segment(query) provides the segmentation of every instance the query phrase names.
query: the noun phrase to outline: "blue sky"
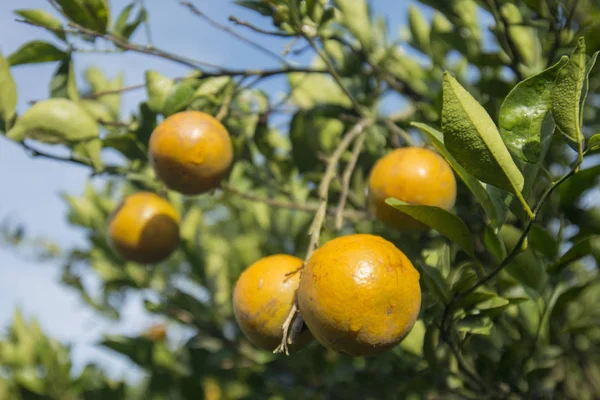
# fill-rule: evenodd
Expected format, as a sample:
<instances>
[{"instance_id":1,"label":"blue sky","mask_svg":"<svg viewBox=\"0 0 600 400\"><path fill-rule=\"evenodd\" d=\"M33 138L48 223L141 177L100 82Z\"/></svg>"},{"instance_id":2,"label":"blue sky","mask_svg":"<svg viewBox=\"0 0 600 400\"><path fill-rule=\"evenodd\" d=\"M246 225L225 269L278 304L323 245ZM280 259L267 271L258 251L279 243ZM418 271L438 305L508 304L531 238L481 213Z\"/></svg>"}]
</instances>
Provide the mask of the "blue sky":
<instances>
[{"instance_id":1,"label":"blue sky","mask_svg":"<svg viewBox=\"0 0 600 400\"><path fill-rule=\"evenodd\" d=\"M60 269L58 264L35 262L10 248L0 247L0 331L4 330L12 317L15 307L19 307L27 318L36 317L47 334L72 345L75 367L79 368L90 360L110 368L110 376L140 376L125 360L96 346L96 342L103 332L135 334L152 322L152 317L145 314L139 300L134 298L127 303L121 320L116 323L100 318L81 301L75 293L60 285ZM0 221L6 217L25 224L31 235L50 238L66 247L83 242L82 234L68 225L65 217L66 209L58 193L80 194L87 179L87 169L38 158L32 159L19 147L0 137ZM146 0L152 31L154 45L183 55L224 66L240 68L276 66L276 62L192 15L175 0ZM97 65L110 77L123 71L126 85L142 83L145 70L152 69L173 77L189 73L188 69L154 57L134 55L80 54L75 57L75 65L80 83L82 71L90 65ZM40 8L54 12L47 2L42 0L22 0L18 2L0 1L0 51L7 56L28 40L41 39L57 43L52 36L39 29L15 21L14 9ZM27 107L27 101L47 97L50 78L57 67L55 63L13 67L12 72L17 84L19 96L18 110L21 114ZM220 22L226 24L229 14L271 28L270 23L228 1L212 0L196 0L195 5ZM373 1L374 9L388 20L391 34L397 34L400 24L404 24L408 3L389 0ZM125 93L122 99L122 115L128 115L146 95L142 90ZM240 28L239 32L279 52L287 42L280 39L267 38ZM264 87L272 93L285 90L284 81L273 79ZM130 1L110 0L113 17ZM132 38L134 42L145 43L144 29L140 29Z\"/></svg>"}]
</instances>

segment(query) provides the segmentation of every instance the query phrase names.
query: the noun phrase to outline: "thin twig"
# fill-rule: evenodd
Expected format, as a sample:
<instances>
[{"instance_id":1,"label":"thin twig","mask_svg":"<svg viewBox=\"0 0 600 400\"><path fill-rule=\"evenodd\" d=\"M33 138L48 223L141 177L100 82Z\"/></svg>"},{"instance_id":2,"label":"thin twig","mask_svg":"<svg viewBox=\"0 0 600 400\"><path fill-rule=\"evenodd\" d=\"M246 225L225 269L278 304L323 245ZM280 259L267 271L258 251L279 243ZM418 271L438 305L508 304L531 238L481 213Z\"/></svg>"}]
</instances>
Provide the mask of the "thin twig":
<instances>
[{"instance_id":1,"label":"thin twig","mask_svg":"<svg viewBox=\"0 0 600 400\"><path fill-rule=\"evenodd\" d=\"M342 189L336 212L336 220L335 224L337 230L341 229L344 221L343 214L348 196L351 178L365 141L366 135L362 133L356 140L351 157L347 164L342 177Z\"/></svg>"},{"instance_id":2,"label":"thin twig","mask_svg":"<svg viewBox=\"0 0 600 400\"><path fill-rule=\"evenodd\" d=\"M35 148L23 141L16 144L18 144L29 153L30 157L39 157L61 162L75 164L91 168L93 167L91 161L89 161L73 157L72 155L68 156L59 156L41 151ZM113 175L127 174L128 170L120 166L114 165L105 165L100 171L96 171L92 174L95 176L104 174Z\"/></svg>"},{"instance_id":3,"label":"thin twig","mask_svg":"<svg viewBox=\"0 0 600 400\"><path fill-rule=\"evenodd\" d=\"M372 122L367 119L362 119L349 130L344 136L332 154L328 159L326 169L321 180L318 190L319 202L312 222L308 232L310 238L303 265L296 272L300 272L304 267L317 247L319 242L321 232L327 212L328 195L331 183L336 175L336 170L341 157L351 144ZM288 335L291 324L293 323L294 317L301 318L297 306L295 299L291 309L285 322L282 326L282 340L280 345L273 351L275 354L282 353L289 355L288 343L290 345L290 339Z\"/></svg>"},{"instance_id":4,"label":"thin twig","mask_svg":"<svg viewBox=\"0 0 600 400\"><path fill-rule=\"evenodd\" d=\"M355 109L359 114L363 115L365 112L365 107L363 107L345 85L335 67L333 63L323 49L319 48L311 36L305 35L305 39L309 42L314 51L316 52L326 65L331 76L341 89L351 101Z\"/></svg>"},{"instance_id":5,"label":"thin twig","mask_svg":"<svg viewBox=\"0 0 600 400\"><path fill-rule=\"evenodd\" d=\"M497 11L494 12L497 22L501 22L503 26L503 31L506 42L510 50L511 54L511 67L516 76L519 81L523 80L523 76L519 68L521 62L521 58L516 46L510 33L510 24L502 12L500 4L498 0L488 0L489 6Z\"/></svg>"},{"instance_id":6,"label":"thin twig","mask_svg":"<svg viewBox=\"0 0 600 400\"><path fill-rule=\"evenodd\" d=\"M232 194L246 200L265 204L272 207L292 210L313 213L319 209L319 204L307 203L303 204L274 199L239 190L227 184L222 184L221 188L224 192ZM366 212L359 210L344 210L344 217L351 219L362 219L366 218ZM327 209L327 215L335 215L336 209L331 207Z\"/></svg>"},{"instance_id":7,"label":"thin twig","mask_svg":"<svg viewBox=\"0 0 600 400\"><path fill-rule=\"evenodd\" d=\"M412 147L416 146L416 144L414 140L410 135L410 134L403 129L397 126L395 123L388 119L385 119L383 122L390 131L401 138L407 145Z\"/></svg>"},{"instance_id":8,"label":"thin twig","mask_svg":"<svg viewBox=\"0 0 600 400\"><path fill-rule=\"evenodd\" d=\"M265 30L261 28L251 24L248 22L240 20L234 16L229 16L229 20L237 25L243 26L248 28L258 33L259 33L271 36L285 38L296 37L298 34L276 31L271 31Z\"/></svg>"},{"instance_id":9,"label":"thin twig","mask_svg":"<svg viewBox=\"0 0 600 400\"><path fill-rule=\"evenodd\" d=\"M231 35L241 41L245 43L267 55L283 63L288 66L291 66L290 62L282 56L236 32L230 28L226 26L219 23L211 18L199 9L193 4L189 1L183 0L179 3L186 7L194 14L199 17L204 19L210 24L215 27Z\"/></svg>"}]
</instances>

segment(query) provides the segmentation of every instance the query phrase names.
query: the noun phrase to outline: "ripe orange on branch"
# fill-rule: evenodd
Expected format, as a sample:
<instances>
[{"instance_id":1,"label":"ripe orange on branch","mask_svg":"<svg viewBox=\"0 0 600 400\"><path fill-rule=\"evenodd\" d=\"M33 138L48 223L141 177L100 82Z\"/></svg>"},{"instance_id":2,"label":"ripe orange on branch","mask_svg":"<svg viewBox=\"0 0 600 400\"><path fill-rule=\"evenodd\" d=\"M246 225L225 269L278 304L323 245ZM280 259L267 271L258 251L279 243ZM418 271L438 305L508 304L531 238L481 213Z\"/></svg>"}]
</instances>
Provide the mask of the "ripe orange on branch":
<instances>
[{"instance_id":1,"label":"ripe orange on branch","mask_svg":"<svg viewBox=\"0 0 600 400\"><path fill-rule=\"evenodd\" d=\"M197 195L208 191L217 187L222 179L228 174L233 158L233 149L230 136L225 127L215 118L208 114L197 111L182 111L168 117L155 128L151 135L149 143L149 156L150 162L157 176L171 189L185 195Z\"/></svg>"},{"instance_id":2,"label":"ripe orange on branch","mask_svg":"<svg viewBox=\"0 0 600 400\"><path fill-rule=\"evenodd\" d=\"M306 324L318 342L331 349L352 355L371 355L381 353L395 346L410 332L419 314L421 302L421 292L419 282L420 275L411 262L394 244L378 236L367 234L354 234L337 238L328 242L313 253L302 272L297 296L299 309Z\"/></svg>"},{"instance_id":3,"label":"ripe orange on branch","mask_svg":"<svg viewBox=\"0 0 600 400\"><path fill-rule=\"evenodd\" d=\"M368 191L369 205L375 216L387 226L403 231L419 231L428 228L424 224L388 205L385 200L389 198L396 198L410 204L435 206L449 210L454 206L456 199L456 181L453 171L445 159L435 152L426 148L406 147L394 150L378 160L370 172Z\"/></svg>"},{"instance_id":4,"label":"ripe orange on branch","mask_svg":"<svg viewBox=\"0 0 600 400\"><path fill-rule=\"evenodd\" d=\"M302 266L303 260L293 256L282 254L278 254L262 258L243 271L236 283L233 296L234 313L238 326L251 343L260 348L272 351L280 344L282 337L282 326L291 310L297 290L300 277L298 273L290 274ZM304 330L299 335L296 342L289 347L291 351L298 350L312 340L312 336L308 330Z\"/></svg>"},{"instance_id":5,"label":"ripe orange on branch","mask_svg":"<svg viewBox=\"0 0 600 400\"><path fill-rule=\"evenodd\" d=\"M159 262L167 258L179 244L179 217L176 211L168 201L153 193L147 192L140 192L129 196L114 210L109 219L108 230L108 239L111 246L117 254L125 260L150 264Z\"/></svg>"}]
</instances>

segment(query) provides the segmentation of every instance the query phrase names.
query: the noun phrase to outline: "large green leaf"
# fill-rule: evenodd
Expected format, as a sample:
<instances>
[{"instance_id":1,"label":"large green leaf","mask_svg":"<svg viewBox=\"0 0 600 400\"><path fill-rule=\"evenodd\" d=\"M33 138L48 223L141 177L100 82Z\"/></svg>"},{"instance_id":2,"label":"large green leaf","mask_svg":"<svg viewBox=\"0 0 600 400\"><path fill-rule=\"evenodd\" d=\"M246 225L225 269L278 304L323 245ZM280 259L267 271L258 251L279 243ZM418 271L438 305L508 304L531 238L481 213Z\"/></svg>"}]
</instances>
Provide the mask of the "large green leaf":
<instances>
[{"instance_id":1,"label":"large green leaf","mask_svg":"<svg viewBox=\"0 0 600 400\"><path fill-rule=\"evenodd\" d=\"M506 267L506 271L514 278L521 283L541 293L546 284L547 278L543 261L538 257L531 248L527 248L516 256ZM499 232L508 253L510 253L515 247L522 234L522 230L510 225L504 225Z\"/></svg>"},{"instance_id":2,"label":"large green leaf","mask_svg":"<svg viewBox=\"0 0 600 400\"><path fill-rule=\"evenodd\" d=\"M515 194L520 194L524 184L524 178L513 160L492 120L485 110L449 73L445 71L443 88L442 129L444 136L444 143L447 149L466 170L480 180Z\"/></svg>"},{"instance_id":3,"label":"large green leaf","mask_svg":"<svg viewBox=\"0 0 600 400\"><path fill-rule=\"evenodd\" d=\"M551 130L543 137L542 125L551 106L550 94L557 76L561 68L569 61L565 55L553 66L517 84L505 99L501 107L499 117L499 128L504 142L513 155L529 163L537 163L541 161L544 153L543 148L547 148L552 136Z\"/></svg>"},{"instance_id":4,"label":"large green leaf","mask_svg":"<svg viewBox=\"0 0 600 400\"><path fill-rule=\"evenodd\" d=\"M508 34L513 42L519 58L524 64L530 67L534 67L540 63L541 59L541 48L540 41L538 37L538 33L535 28L524 25L521 13L517 5L505 1L502 6L500 11L509 25Z\"/></svg>"},{"instance_id":5,"label":"large green leaf","mask_svg":"<svg viewBox=\"0 0 600 400\"><path fill-rule=\"evenodd\" d=\"M16 112L17 94L16 85L10 71L10 65L0 52L0 116L6 125L12 119Z\"/></svg>"},{"instance_id":6,"label":"large green leaf","mask_svg":"<svg viewBox=\"0 0 600 400\"><path fill-rule=\"evenodd\" d=\"M417 6L410 6L408 15L409 19L409 26L412 36L412 41L415 47L426 54L430 54L430 40L431 28L429 23Z\"/></svg>"},{"instance_id":7,"label":"large green leaf","mask_svg":"<svg viewBox=\"0 0 600 400\"><path fill-rule=\"evenodd\" d=\"M165 100L162 111L165 116L171 115L186 108L191 102L194 96L196 83L191 80L185 80L174 86Z\"/></svg>"},{"instance_id":8,"label":"large green leaf","mask_svg":"<svg viewBox=\"0 0 600 400\"><path fill-rule=\"evenodd\" d=\"M39 63L59 61L65 59L67 55L65 52L57 48L53 45L44 41L34 40L25 44L8 56L7 60L11 66L24 64Z\"/></svg>"},{"instance_id":9,"label":"large green leaf","mask_svg":"<svg viewBox=\"0 0 600 400\"><path fill-rule=\"evenodd\" d=\"M422 130L429 138L431 142L436 149L449 163L459 177L479 202L494 224L499 227L503 224L505 216L504 205L503 203L497 206L492 199L489 192L486 190L485 185L465 170L448 151L444 145L443 140L443 134L437 130L425 124L415 122L410 124Z\"/></svg>"},{"instance_id":10,"label":"large green leaf","mask_svg":"<svg viewBox=\"0 0 600 400\"><path fill-rule=\"evenodd\" d=\"M66 38L61 22L57 19L51 14L44 10L38 9L16 9L14 13L35 24L46 28L49 30L60 39L64 41Z\"/></svg>"},{"instance_id":11,"label":"large green leaf","mask_svg":"<svg viewBox=\"0 0 600 400\"><path fill-rule=\"evenodd\" d=\"M107 0L54 0L60 7L65 16L74 22L86 28L102 33L106 33L107 28L110 16L109 6Z\"/></svg>"},{"instance_id":12,"label":"large green leaf","mask_svg":"<svg viewBox=\"0 0 600 400\"><path fill-rule=\"evenodd\" d=\"M76 85L74 69L72 59L68 57L60 64L50 83L50 97L57 98L66 98L75 101L79 99L79 93Z\"/></svg>"},{"instance_id":13,"label":"large green leaf","mask_svg":"<svg viewBox=\"0 0 600 400\"><path fill-rule=\"evenodd\" d=\"M93 139L84 141L77 143L73 146L73 151L74 155L81 157L83 160L91 165L95 171L101 171L103 164L101 157L102 143L98 137Z\"/></svg>"},{"instance_id":14,"label":"large green leaf","mask_svg":"<svg viewBox=\"0 0 600 400\"><path fill-rule=\"evenodd\" d=\"M585 80L589 71L586 71L587 65L587 59L585 41L582 36L577 42L577 46L570 58L568 63L560 70L555 84L551 92L551 108L553 117L558 127L569 143L573 148L579 152L582 150L583 135L581 129L582 108L581 103Z\"/></svg>"},{"instance_id":15,"label":"large green leaf","mask_svg":"<svg viewBox=\"0 0 600 400\"><path fill-rule=\"evenodd\" d=\"M592 253L593 247L594 242L600 241L600 235L593 235L581 240L573 245L565 254L561 256L559 260L548 268L548 272L554 274L560 273L561 271L571 263L576 261Z\"/></svg>"},{"instance_id":16,"label":"large green leaf","mask_svg":"<svg viewBox=\"0 0 600 400\"><path fill-rule=\"evenodd\" d=\"M153 70L150 70L145 72L145 82L148 99L148 106L152 111L157 113L162 112L165 101L169 95L175 83L173 80Z\"/></svg>"},{"instance_id":17,"label":"large green leaf","mask_svg":"<svg viewBox=\"0 0 600 400\"><path fill-rule=\"evenodd\" d=\"M372 49L374 44L373 26L370 21L368 5L366 0L335 0L334 4L341 12L342 24L361 44L364 50L368 51Z\"/></svg>"},{"instance_id":18,"label":"large green leaf","mask_svg":"<svg viewBox=\"0 0 600 400\"><path fill-rule=\"evenodd\" d=\"M458 245L470 255L474 255L474 247L471 233L465 223L458 217L454 214L446 210L439 207L422 205L414 205L408 204L400 200L391 198L386 200L387 204L436 230Z\"/></svg>"},{"instance_id":19,"label":"large green leaf","mask_svg":"<svg viewBox=\"0 0 600 400\"><path fill-rule=\"evenodd\" d=\"M14 127L7 133L7 137L16 141L22 141L25 139L32 139L43 142L53 144L61 143L68 144L75 142L92 139L98 137L98 127L96 121L78 104L69 100L60 98L39 101L26 111L17 121Z\"/></svg>"}]
</instances>

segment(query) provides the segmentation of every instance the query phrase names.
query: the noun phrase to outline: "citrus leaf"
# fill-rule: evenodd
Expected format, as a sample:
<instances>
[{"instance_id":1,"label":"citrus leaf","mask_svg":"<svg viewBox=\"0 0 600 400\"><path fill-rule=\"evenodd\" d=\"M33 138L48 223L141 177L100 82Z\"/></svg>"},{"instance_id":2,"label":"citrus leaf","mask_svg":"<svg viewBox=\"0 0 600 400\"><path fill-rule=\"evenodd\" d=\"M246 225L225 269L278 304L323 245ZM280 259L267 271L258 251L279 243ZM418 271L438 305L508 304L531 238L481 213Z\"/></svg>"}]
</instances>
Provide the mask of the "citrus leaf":
<instances>
[{"instance_id":1,"label":"citrus leaf","mask_svg":"<svg viewBox=\"0 0 600 400\"><path fill-rule=\"evenodd\" d=\"M443 140L443 134L437 130L423 123L414 122L410 124L420 129L429 137L431 142L436 149L448 162L459 177L474 195L481 205L486 213L491 219L496 226L501 226L504 221L504 203L499 208L492 200L490 194L486 190L485 185L465 170L448 151L444 145Z\"/></svg>"},{"instance_id":2,"label":"citrus leaf","mask_svg":"<svg viewBox=\"0 0 600 400\"><path fill-rule=\"evenodd\" d=\"M112 116L116 118L118 117L120 110L121 96L118 90L122 88L123 80L123 75L122 73L118 75L112 80L108 80L100 69L96 67L91 67L85 70L85 77L91 87L93 95L102 92L111 92L108 94L102 94L101 96L97 96L97 101L105 105L109 109Z\"/></svg>"},{"instance_id":3,"label":"citrus leaf","mask_svg":"<svg viewBox=\"0 0 600 400\"><path fill-rule=\"evenodd\" d=\"M590 151L595 151L599 149L600 149L600 134L594 134L587 142L587 149Z\"/></svg>"},{"instance_id":4,"label":"citrus leaf","mask_svg":"<svg viewBox=\"0 0 600 400\"><path fill-rule=\"evenodd\" d=\"M31 41L23 45L9 56L8 56L7 60L11 66L26 64L51 62L63 60L67 55L66 53L47 42L43 41L39 41Z\"/></svg>"},{"instance_id":5,"label":"citrus leaf","mask_svg":"<svg viewBox=\"0 0 600 400\"><path fill-rule=\"evenodd\" d=\"M219 77L209 78L202 81L202 82L195 92L193 96L194 98L208 96L217 94L223 90L231 81L231 77Z\"/></svg>"},{"instance_id":6,"label":"citrus leaf","mask_svg":"<svg viewBox=\"0 0 600 400\"><path fill-rule=\"evenodd\" d=\"M69 56L60 64L50 83L50 97L55 98L66 98L72 100L79 100L79 93L76 84L73 64L72 60Z\"/></svg>"},{"instance_id":7,"label":"citrus leaf","mask_svg":"<svg viewBox=\"0 0 600 400\"><path fill-rule=\"evenodd\" d=\"M467 171L480 180L512 193L519 194L523 188L524 178L512 158L492 120L485 110L449 73L445 71L443 87L442 128L446 148Z\"/></svg>"},{"instance_id":8,"label":"citrus leaf","mask_svg":"<svg viewBox=\"0 0 600 400\"><path fill-rule=\"evenodd\" d=\"M168 96L165 100L162 111L165 116L168 116L182 110L189 105L193 98L195 90L193 81L183 81L178 84L173 88Z\"/></svg>"},{"instance_id":9,"label":"citrus leaf","mask_svg":"<svg viewBox=\"0 0 600 400\"><path fill-rule=\"evenodd\" d=\"M552 265L548 268L548 272L552 274L556 274L560 273L563 269L571 263L576 261L588 255L592 252L593 248L593 241L600 241L600 235L592 235L574 244L556 263Z\"/></svg>"},{"instance_id":10,"label":"citrus leaf","mask_svg":"<svg viewBox=\"0 0 600 400\"><path fill-rule=\"evenodd\" d=\"M83 141L78 143L73 146L73 153L78 156L80 156L93 167L94 171L98 172L102 169L103 163L101 157L102 141L98 138L93 138L95 139Z\"/></svg>"},{"instance_id":11,"label":"citrus leaf","mask_svg":"<svg viewBox=\"0 0 600 400\"><path fill-rule=\"evenodd\" d=\"M52 15L45 10L37 9L18 9L13 12L26 20L32 22L37 25L47 28L49 30L60 39L64 41L66 40L65 32L64 31L61 22Z\"/></svg>"},{"instance_id":12,"label":"citrus leaf","mask_svg":"<svg viewBox=\"0 0 600 400\"><path fill-rule=\"evenodd\" d=\"M483 235L483 242L489 252L498 260L502 260L506 255L506 249L504 243L500 238L499 235L491 225L486 225Z\"/></svg>"},{"instance_id":13,"label":"citrus leaf","mask_svg":"<svg viewBox=\"0 0 600 400\"><path fill-rule=\"evenodd\" d=\"M583 169L578 172L563 183L558 189L560 196L560 201L563 206L572 206L583 193L594 186L596 182L600 179L600 165L596 165L589 168Z\"/></svg>"},{"instance_id":14,"label":"citrus leaf","mask_svg":"<svg viewBox=\"0 0 600 400\"><path fill-rule=\"evenodd\" d=\"M17 141L22 141L25 139L32 139L51 144L61 143L66 144L91 139L98 137L98 127L95 120L78 104L66 99L56 98L38 102L26 111L17 121L15 125L7 134L7 138Z\"/></svg>"},{"instance_id":15,"label":"citrus leaf","mask_svg":"<svg viewBox=\"0 0 600 400\"><path fill-rule=\"evenodd\" d=\"M583 37L578 40L576 48L570 57L568 63L561 69L551 92L551 107L552 115L560 131L564 135L568 142L576 151L580 152L582 147L583 135L581 131L581 127L582 109L581 105L582 93L586 76L586 67L587 59L585 41Z\"/></svg>"},{"instance_id":16,"label":"citrus leaf","mask_svg":"<svg viewBox=\"0 0 600 400\"><path fill-rule=\"evenodd\" d=\"M493 324L492 320L488 317L474 316L468 316L456 324L456 328L458 331L475 335L489 335Z\"/></svg>"},{"instance_id":17,"label":"citrus leaf","mask_svg":"<svg viewBox=\"0 0 600 400\"><path fill-rule=\"evenodd\" d=\"M430 54L430 38L431 28L427 20L418 7L411 5L409 8L409 26L412 36L412 40L416 48L426 54Z\"/></svg>"},{"instance_id":18,"label":"citrus leaf","mask_svg":"<svg viewBox=\"0 0 600 400\"><path fill-rule=\"evenodd\" d=\"M166 99L174 86L174 81L171 79L155 71L150 70L145 72L145 82L148 99L148 106L151 111L158 113L162 111Z\"/></svg>"},{"instance_id":19,"label":"citrus leaf","mask_svg":"<svg viewBox=\"0 0 600 400\"><path fill-rule=\"evenodd\" d=\"M414 205L408 204L400 200L393 198L385 200L387 204L425 224L434 229L464 249L470 255L474 255L474 247L471 233L465 223L458 217L454 214L440 207L421 205Z\"/></svg>"},{"instance_id":20,"label":"citrus leaf","mask_svg":"<svg viewBox=\"0 0 600 400\"><path fill-rule=\"evenodd\" d=\"M568 57L564 56L553 66L517 84L506 97L501 107L499 117L499 128L504 142L513 155L529 163L539 163L543 155L542 147L547 147L551 139L551 133L542 138L542 125L551 105L550 94L559 71L568 61Z\"/></svg>"},{"instance_id":21,"label":"citrus leaf","mask_svg":"<svg viewBox=\"0 0 600 400\"><path fill-rule=\"evenodd\" d=\"M110 17L110 13L108 3L106 0L54 0L60 7L65 16L75 23L87 28L103 34L107 32L106 31Z\"/></svg>"},{"instance_id":22,"label":"citrus leaf","mask_svg":"<svg viewBox=\"0 0 600 400\"><path fill-rule=\"evenodd\" d=\"M111 30L114 35L126 40L130 38L133 33L146 18L146 11L143 7L139 10L137 15L132 22L128 23L127 22L133 9L135 5L132 3L125 7L121 12L117 18Z\"/></svg>"},{"instance_id":23,"label":"citrus leaf","mask_svg":"<svg viewBox=\"0 0 600 400\"><path fill-rule=\"evenodd\" d=\"M334 4L340 11L340 15L342 19L341 23L360 43L364 50L369 51L374 44L373 29L369 16L368 3L364 0L335 0Z\"/></svg>"},{"instance_id":24,"label":"citrus leaf","mask_svg":"<svg viewBox=\"0 0 600 400\"><path fill-rule=\"evenodd\" d=\"M15 83L11 73L9 64L0 52L0 116L6 125L11 121L15 114L17 101L17 92Z\"/></svg>"},{"instance_id":25,"label":"citrus leaf","mask_svg":"<svg viewBox=\"0 0 600 400\"><path fill-rule=\"evenodd\" d=\"M539 292L544 288L547 278L543 261L535 254L531 248L527 248L516 256L506 267L506 271L514 278L521 283ZM513 250L523 232L514 226L506 225L500 229L500 235L509 254ZM497 259L498 263L501 260Z\"/></svg>"}]
</instances>

